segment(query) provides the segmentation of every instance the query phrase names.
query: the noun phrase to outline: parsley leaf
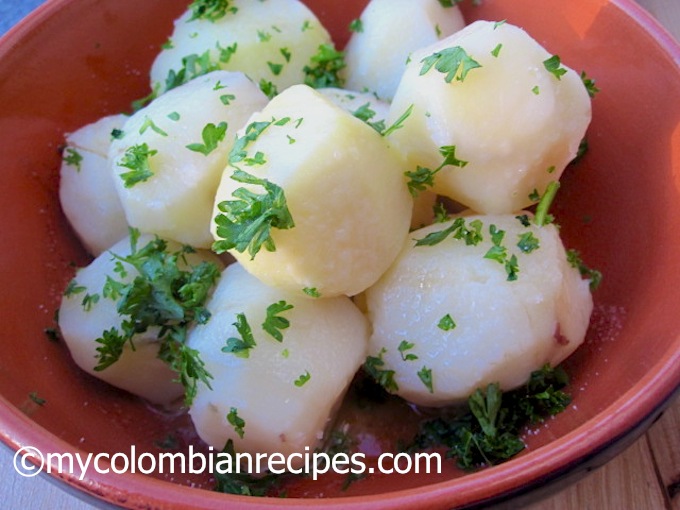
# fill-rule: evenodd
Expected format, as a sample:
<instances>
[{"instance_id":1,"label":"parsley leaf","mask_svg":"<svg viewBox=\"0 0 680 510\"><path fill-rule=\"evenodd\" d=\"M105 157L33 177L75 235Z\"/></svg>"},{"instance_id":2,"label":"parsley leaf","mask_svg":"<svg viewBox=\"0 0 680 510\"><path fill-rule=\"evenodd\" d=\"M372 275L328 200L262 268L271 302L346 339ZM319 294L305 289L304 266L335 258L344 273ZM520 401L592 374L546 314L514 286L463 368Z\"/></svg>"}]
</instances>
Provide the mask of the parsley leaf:
<instances>
[{"instance_id":1,"label":"parsley leaf","mask_svg":"<svg viewBox=\"0 0 680 510\"><path fill-rule=\"evenodd\" d=\"M482 67L479 63L472 58L461 46L456 46L436 52L429 56L421 60L422 66L420 73L421 76L430 71L433 67L441 73L446 75L444 80L448 83L454 80L463 82L467 76L468 72L473 69Z\"/></svg>"},{"instance_id":2,"label":"parsley leaf","mask_svg":"<svg viewBox=\"0 0 680 510\"><path fill-rule=\"evenodd\" d=\"M202 139L203 143L194 143L186 145L189 150L201 153L205 156L207 156L217 148L218 144L224 140L228 126L227 122L220 122L217 126L213 123L209 123L205 125L202 131Z\"/></svg>"},{"instance_id":3,"label":"parsley leaf","mask_svg":"<svg viewBox=\"0 0 680 510\"><path fill-rule=\"evenodd\" d=\"M563 75L567 73L567 70L561 66L561 60L558 55L554 55L542 62L546 70L552 74L560 81Z\"/></svg>"},{"instance_id":4,"label":"parsley leaf","mask_svg":"<svg viewBox=\"0 0 680 510\"><path fill-rule=\"evenodd\" d=\"M202 55L195 54L191 54L182 58L182 67L176 72L173 68L169 71L165 81L165 92L187 83L195 78L220 69L219 65L211 60L209 51L205 51Z\"/></svg>"},{"instance_id":5,"label":"parsley leaf","mask_svg":"<svg viewBox=\"0 0 680 510\"><path fill-rule=\"evenodd\" d=\"M290 320L278 315L295 307L284 300L268 305L266 312L266 318L261 327L275 339L281 343L283 340L283 335L281 330L286 329L290 326Z\"/></svg>"},{"instance_id":6,"label":"parsley leaf","mask_svg":"<svg viewBox=\"0 0 680 510\"><path fill-rule=\"evenodd\" d=\"M261 179L237 169L231 177L234 181L261 186L266 190L264 194L257 194L241 186L232 193L236 200L221 201L218 205L219 213L214 220L217 225L216 234L221 239L213 244L213 250L220 254L232 248L241 253L247 251L253 259L263 246L268 251L275 251L276 247L271 234L271 229L289 229L295 226L293 219L288 209L283 189L277 185L265 179Z\"/></svg>"},{"instance_id":7,"label":"parsley leaf","mask_svg":"<svg viewBox=\"0 0 680 510\"><path fill-rule=\"evenodd\" d=\"M434 393L433 387L433 383L432 370L424 365L419 372L418 370L417 374L423 384L424 384L430 393Z\"/></svg>"},{"instance_id":8,"label":"parsley leaf","mask_svg":"<svg viewBox=\"0 0 680 510\"><path fill-rule=\"evenodd\" d=\"M250 326L244 313L237 313L236 320L233 324L236 328L240 338L236 337L231 337L227 339L225 346L221 348L221 351L227 353L232 353L237 356L243 358L249 358L249 350L256 346L256 343Z\"/></svg>"},{"instance_id":9,"label":"parsley leaf","mask_svg":"<svg viewBox=\"0 0 680 510\"><path fill-rule=\"evenodd\" d=\"M595 81L587 76L585 71L581 71L580 77L588 93L590 98L595 98L596 94L600 92L600 89L596 85Z\"/></svg>"},{"instance_id":10,"label":"parsley leaf","mask_svg":"<svg viewBox=\"0 0 680 510\"><path fill-rule=\"evenodd\" d=\"M150 168L149 159L157 153L157 151L150 149L146 143L142 143L129 147L117 165L123 167L130 169L130 171L121 173L119 176L123 181L126 188L130 188L139 183L144 182L154 175Z\"/></svg>"},{"instance_id":11,"label":"parsley leaf","mask_svg":"<svg viewBox=\"0 0 680 510\"><path fill-rule=\"evenodd\" d=\"M398 346L398 350L400 354L403 361L410 361L417 360L418 356L412 353L404 354L408 351L414 348L414 344L406 340L402 340Z\"/></svg>"},{"instance_id":12,"label":"parsley leaf","mask_svg":"<svg viewBox=\"0 0 680 510\"><path fill-rule=\"evenodd\" d=\"M395 370L386 370L382 368L385 364L382 356L386 353L386 349L382 348L377 356L367 356L366 360L363 366L364 370L377 382L386 390L390 392L395 392L400 390L395 380L394 382Z\"/></svg>"}]
</instances>

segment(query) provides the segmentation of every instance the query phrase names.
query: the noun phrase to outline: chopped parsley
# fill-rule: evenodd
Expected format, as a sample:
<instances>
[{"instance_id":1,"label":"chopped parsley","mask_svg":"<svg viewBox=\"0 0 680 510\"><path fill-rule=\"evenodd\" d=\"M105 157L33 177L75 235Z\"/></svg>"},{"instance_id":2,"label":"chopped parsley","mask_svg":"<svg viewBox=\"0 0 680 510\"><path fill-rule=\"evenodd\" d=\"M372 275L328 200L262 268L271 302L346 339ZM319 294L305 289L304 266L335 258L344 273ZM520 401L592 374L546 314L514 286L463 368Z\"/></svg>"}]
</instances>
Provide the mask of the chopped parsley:
<instances>
[{"instance_id":1,"label":"chopped parsley","mask_svg":"<svg viewBox=\"0 0 680 510\"><path fill-rule=\"evenodd\" d=\"M344 82L340 76L340 72L346 65L344 58L344 53L335 49L331 44L321 44L316 54L311 57L309 65L304 66L303 71L305 75L304 83L313 88L322 88L331 87L342 88Z\"/></svg>"},{"instance_id":2,"label":"chopped parsley","mask_svg":"<svg viewBox=\"0 0 680 510\"><path fill-rule=\"evenodd\" d=\"M484 256L484 258L496 261L504 266L507 276L507 281L516 281L517 279L519 270L517 257L514 254L509 257L507 247L503 246L502 244L506 231L497 228L493 223L489 228L492 243L492 247L488 250Z\"/></svg>"},{"instance_id":3,"label":"chopped parsley","mask_svg":"<svg viewBox=\"0 0 680 510\"><path fill-rule=\"evenodd\" d=\"M456 328L456 324L450 314L446 314L446 315L442 317L438 323L438 328L444 331L450 331Z\"/></svg>"},{"instance_id":4,"label":"chopped parsley","mask_svg":"<svg viewBox=\"0 0 680 510\"><path fill-rule=\"evenodd\" d=\"M476 245L483 240L481 230L484 224L478 219L470 221L466 226L465 218L459 217L452 221L450 226L440 231L433 232L421 239L416 240L415 246L433 246L442 242L451 235L455 239L466 241L466 245Z\"/></svg>"},{"instance_id":5,"label":"chopped parsley","mask_svg":"<svg viewBox=\"0 0 680 510\"><path fill-rule=\"evenodd\" d=\"M246 423L243 419L238 416L238 411L235 407L231 407L229 412L226 417L229 424L233 426L234 430L240 438L244 437Z\"/></svg>"},{"instance_id":6,"label":"chopped parsley","mask_svg":"<svg viewBox=\"0 0 680 510\"><path fill-rule=\"evenodd\" d=\"M580 275L590 280L590 290L593 291L597 289L601 283L602 275L600 271L592 269L586 266L577 250L571 249L567 251L567 260L570 265L579 271Z\"/></svg>"},{"instance_id":7,"label":"chopped parsley","mask_svg":"<svg viewBox=\"0 0 680 510\"><path fill-rule=\"evenodd\" d=\"M399 388L395 380L395 370L387 370L383 368L385 364L383 357L387 350L383 347L379 352L377 356L367 356L366 360L363 366L364 370L379 384L386 390L389 392L397 392Z\"/></svg>"},{"instance_id":8,"label":"chopped parsley","mask_svg":"<svg viewBox=\"0 0 680 510\"><path fill-rule=\"evenodd\" d=\"M250 349L256 346L256 344L252 330L247 320L246 316L242 313L238 313L236 317L236 322L233 323L240 337L229 337L226 341L226 345L221 348L221 352L230 353L242 358L248 358Z\"/></svg>"},{"instance_id":9,"label":"chopped parsley","mask_svg":"<svg viewBox=\"0 0 680 510\"><path fill-rule=\"evenodd\" d=\"M310 371L304 371L306 372L302 374L294 381L294 385L297 387L301 387L303 386L310 380L311 376L309 372Z\"/></svg>"},{"instance_id":10,"label":"chopped parsley","mask_svg":"<svg viewBox=\"0 0 680 510\"><path fill-rule=\"evenodd\" d=\"M145 119L142 125L139 130L139 134L143 134L149 129L162 136L167 137L168 133L156 125L153 120L149 117L145 117Z\"/></svg>"},{"instance_id":11,"label":"chopped parsley","mask_svg":"<svg viewBox=\"0 0 680 510\"><path fill-rule=\"evenodd\" d=\"M418 356L412 353L406 353L414 348L415 344L407 341L408 340L402 340L398 346L398 350L403 361L410 361L417 360Z\"/></svg>"},{"instance_id":12,"label":"chopped parsley","mask_svg":"<svg viewBox=\"0 0 680 510\"><path fill-rule=\"evenodd\" d=\"M186 148L192 151L201 153L205 156L207 156L217 148L220 142L224 140L228 126L227 122L221 122L217 125L210 123L206 124L203 129L201 134L203 143L194 143L186 145Z\"/></svg>"},{"instance_id":13,"label":"chopped parsley","mask_svg":"<svg viewBox=\"0 0 680 510\"><path fill-rule=\"evenodd\" d=\"M275 251L276 247L271 234L271 229L289 229L294 227L294 221L288 209L283 189L277 185L265 179L258 178L241 170L236 169L231 176L234 181L260 186L264 188L265 193L257 194L243 187L237 188L231 195L237 200L225 200L218 204L219 213L214 220L217 224L216 233L220 239L213 244L213 250L220 253L233 249L241 253L247 251L253 259L263 246L268 251Z\"/></svg>"},{"instance_id":14,"label":"chopped parsley","mask_svg":"<svg viewBox=\"0 0 680 510\"><path fill-rule=\"evenodd\" d=\"M235 494L242 496L248 496L263 497L269 495L271 491L277 487L277 485L282 478L274 474L267 474L263 476L254 476L246 473L242 473L236 468L237 456L232 440L230 438L225 445L220 455L214 456L215 461L212 472L216 482L215 490L222 493Z\"/></svg>"},{"instance_id":15,"label":"chopped parsley","mask_svg":"<svg viewBox=\"0 0 680 510\"><path fill-rule=\"evenodd\" d=\"M523 233L518 235L519 239L517 245L521 252L528 254L536 250L540 247L539 239L530 231Z\"/></svg>"},{"instance_id":16,"label":"chopped parsley","mask_svg":"<svg viewBox=\"0 0 680 510\"><path fill-rule=\"evenodd\" d=\"M491 54L492 56L497 58L498 57L503 45L500 42L491 52Z\"/></svg>"},{"instance_id":17,"label":"chopped parsley","mask_svg":"<svg viewBox=\"0 0 680 510\"><path fill-rule=\"evenodd\" d=\"M83 159L82 155L75 148L71 147L66 147L63 158L63 162L67 165L75 167L78 172L80 172Z\"/></svg>"},{"instance_id":18,"label":"chopped parsley","mask_svg":"<svg viewBox=\"0 0 680 510\"><path fill-rule=\"evenodd\" d=\"M42 398L38 396L37 392L33 391L28 394L30 400L36 404L40 406L44 406L47 402L46 399Z\"/></svg>"},{"instance_id":19,"label":"chopped parsley","mask_svg":"<svg viewBox=\"0 0 680 510\"><path fill-rule=\"evenodd\" d=\"M282 330L286 329L290 326L290 322L287 318L279 316L282 313L292 309L295 307L284 300L282 300L268 306L266 312L266 318L262 325L263 330L271 335L275 339L281 343L283 340Z\"/></svg>"},{"instance_id":20,"label":"chopped parsley","mask_svg":"<svg viewBox=\"0 0 680 510\"><path fill-rule=\"evenodd\" d=\"M421 60L422 66L420 73L421 77L433 68L441 73L446 75L445 80L448 84L454 80L463 82L467 76L468 72L473 69L483 67L479 63L472 58L461 46L456 46L436 52Z\"/></svg>"},{"instance_id":21,"label":"chopped parsley","mask_svg":"<svg viewBox=\"0 0 680 510\"><path fill-rule=\"evenodd\" d=\"M140 248L137 244L140 235L138 230L130 229L131 253L126 256L111 254L119 262L115 270L123 279L132 267L138 274L131 282L117 281L109 277L102 293L109 299L116 299L118 313L123 319L120 329L114 328L104 331L98 340L96 371L102 371L118 361L126 344L133 348L135 335L147 332L151 328L157 328L160 345L158 357L178 373L178 381L185 387L185 404L190 405L196 394L198 381L202 381L209 387L209 380L212 376L206 371L198 352L188 347L185 342L188 329L194 324L204 324L210 319L210 313L204 306L211 290L220 276L220 270L214 263L205 261L193 266L186 263L186 255L196 251L187 245L178 250L171 253L165 240L156 237Z\"/></svg>"},{"instance_id":22,"label":"chopped parsley","mask_svg":"<svg viewBox=\"0 0 680 510\"><path fill-rule=\"evenodd\" d=\"M309 296L314 298L318 298L322 296L321 295L317 289L318 288L312 287L306 287L302 289L303 293Z\"/></svg>"},{"instance_id":23,"label":"chopped parsley","mask_svg":"<svg viewBox=\"0 0 680 510\"><path fill-rule=\"evenodd\" d=\"M570 402L570 396L561 390L568 384L568 375L559 367L554 369L547 365L532 373L527 384L513 391L503 393L495 382L485 388L476 390L468 399L466 412L455 419L440 417L423 423L411 446L406 450L413 451L440 446L448 447L448 455L455 458L459 467L466 470L471 470L504 462L523 450L525 446L520 437L521 430L526 425L539 422L564 410Z\"/></svg>"},{"instance_id":24,"label":"chopped parsley","mask_svg":"<svg viewBox=\"0 0 680 510\"><path fill-rule=\"evenodd\" d=\"M259 87L262 92L270 99L278 95L278 90L276 86L273 82L265 80L266 79L261 79L259 83Z\"/></svg>"},{"instance_id":25,"label":"chopped parsley","mask_svg":"<svg viewBox=\"0 0 680 510\"><path fill-rule=\"evenodd\" d=\"M363 31L363 23L361 19L359 18L355 18L357 19L352 20L349 25L349 31L351 32L358 33L362 33Z\"/></svg>"},{"instance_id":26,"label":"chopped parsley","mask_svg":"<svg viewBox=\"0 0 680 510\"><path fill-rule=\"evenodd\" d=\"M402 128L405 121L411 114L414 107L412 103L399 118L390 126L384 130L381 134L385 137L390 135L398 129Z\"/></svg>"},{"instance_id":27,"label":"chopped parsley","mask_svg":"<svg viewBox=\"0 0 680 510\"><path fill-rule=\"evenodd\" d=\"M187 83L192 80L208 73L220 69L219 65L211 61L209 50L200 55L194 54L186 55L182 60L182 67L176 72L173 68L169 71L165 81L165 92Z\"/></svg>"},{"instance_id":28,"label":"chopped parsley","mask_svg":"<svg viewBox=\"0 0 680 510\"><path fill-rule=\"evenodd\" d=\"M428 389L429 393L434 393L433 384L433 378L431 369L424 366L417 373L418 377L425 386Z\"/></svg>"},{"instance_id":29,"label":"chopped parsley","mask_svg":"<svg viewBox=\"0 0 680 510\"><path fill-rule=\"evenodd\" d=\"M238 48L238 44L236 42L229 46L223 47L218 42L216 47L219 53L218 59L221 63L228 64L232 57L236 52Z\"/></svg>"},{"instance_id":30,"label":"chopped parsley","mask_svg":"<svg viewBox=\"0 0 680 510\"><path fill-rule=\"evenodd\" d=\"M553 55L548 59L543 62L545 69L552 74L560 81L563 75L567 73L567 70L561 66L561 58L557 55Z\"/></svg>"},{"instance_id":31,"label":"chopped parsley","mask_svg":"<svg viewBox=\"0 0 680 510\"><path fill-rule=\"evenodd\" d=\"M130 188L139 183L144 182L154 175L150 168L149 159L157 153L157 151L150 149L146 142L129 147L124 154L118 163L118 166L128 168L129 171L121 173L119 176L123 181L125 187Z\"/></svg>"},{"instance_id":32,"label":"chopped parsley","mask_svg":"<svg viewBox=\"0 0 680 510\"><path fill-rule=\"evenodd\" d=\"M587 76L585 71L581 71L580 77L588 93L590 98L595 98L596 94L600 92L600 89L596 85L595 81Z\"/></svg>"},{"instance_id":33,"label":"chopped parsley","mask_svg":"<svg viewBox=\"0 0 680 510\"><path fill-rule=\"evenodd\" d=\"M231 5L231 0L195 0L189 5L189 9L193 12L188 22L199 19L203 19L214 22L224 17L229 13L236 14L239 8Z\"/></svg>"}]
</instances>

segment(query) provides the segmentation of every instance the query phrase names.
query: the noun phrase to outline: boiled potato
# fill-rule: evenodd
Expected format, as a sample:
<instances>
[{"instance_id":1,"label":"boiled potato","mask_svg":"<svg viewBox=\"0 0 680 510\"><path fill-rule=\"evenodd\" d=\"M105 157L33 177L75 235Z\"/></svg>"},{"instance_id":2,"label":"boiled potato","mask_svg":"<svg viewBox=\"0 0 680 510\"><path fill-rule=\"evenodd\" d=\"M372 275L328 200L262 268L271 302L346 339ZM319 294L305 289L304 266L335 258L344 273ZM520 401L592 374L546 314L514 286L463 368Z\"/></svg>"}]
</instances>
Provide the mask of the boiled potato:
<instances>
[{"instance_id":1,"label":"boiled potato","mask_svg":"<svg viewBox=\"0 0 680 510\"><path fill-rule=\"evenodd\" d=\"M321 45L332 45L329 34L310 10L299 0L269 0L265 1L233 0L222 14L211 19L205 16L196 17L193 9L189 9L175 21L174 31L165 47L157 56L151 68L152 89L159 93L208 69L220 69L243 72L258 84L272 83L279 92L295 83L304 83L306 66L314 67L311 57L316 56Z\"/></svg>"},{"instance_id":2,"label":"boiled potato","mask_svg":"<svg viewBox=\"0 0 680 510\"><path fill-rule=\"evenodd\" d=\"M239 132L241 150L233 153L216 195L213 230L218 245L224 245L247 270L265 282L292 292L306 292L324 297L357 294L375 282L397 255L408 232L412 205L412 200L405 185L403 161L377 132L306 85L296 85L284 91L251 119L247 128ZM264 179L283 191L287 207L266 206L265 210L255 213L254 206L244 212L238 212L252 200L235 197L246 190L260 196L260 202L269 203L263 197L277 197L275 192L266 193ZM245 182L238 172L245 172L262 182ZM284 224L275 214L284 211L290 216Z\"/></svg>"},{"instance_id":3,"label":"boiled potato","mask_svg":"<svg viewBox=\"0 0 680 510\"><path fill-rule=\"evenodd\" d=\"M189 412L199 436L208 444L219 450L231 439L237 452L279 454L304 453L322 445L336 409L356 372L365 358L368 338L368 325L364 316L347 297L309 300L296 293L290 293L267 286L245 271L240 264L232 264L224 272L208 306L212 315L209 323L194 328L188 340L189 346L198 351L212 376L211 389L201 384ZM273 323L268 317L288 321L272 331L280 335L278 339L265 329L264 323ZM241 341L247 336L236 324L246 322L252 335L252 343L247 349Z\"/></svg>"},{"instance_id":4,"label":"boiled potato","mask_svg":"<svg viewBox=\"0 0 680 510\"><path fill-rule=\"evenodd\" d=\"M408 157L411 173L428 169L434 174L434 191L481 213L510 213L529 206L543 193L549 182L557 180L568 163L574 158L591 118L591 102L587 91L578 74L557 61L523 30L509 24L478 21L453 35L413 54L400 83L390 111L390 123L412 105L413 109L402 128L393 132L389 139Z\"/></svg>"},{"instance_id":5,"label":"boiled potato","mask_svg":"<svg viewBox=\"0 0 680 510\"><path fill-rule=\"evenodd\" d=\"M112 139L112 134L121 129L128 117L121 115L113 115L102 118L67 135L60 171L59 197L62 209L66 217L88 252L95 256L111 246L127 235L128 227L124 212L107 163L108 152Z\"/></svg>"},{"instance_id":6,"label":"boiled potato","mask_svg":"<svg viewBox=\"0 0 680 510\"><path fill-rule=\"evenodd\" d=\"M478 388L484 388L491 383L499 383L502 390L512 389L526 382L532 372L547 363L557 365L583 343L593 305L588 282L569 264L556 226L525 226L513 215L471 215L467 214L413 232L397 260L379 282L366 291L366 304L373 331L369 345L370 357L384 360L384 366L375 365L381 371L394 370L393 382L387 389L414 403L425 406L445 406L463 401ZM416 240L430 239L443 230L450 234L436 245ZM477 234L483 239L476 244L472 242Z\"/></svg>"},{"instance_id":7,"label":"boiled potato","mask_svg":"<svg viewBox=\"0 0 680 510\"><path fill-rule=\"evenodd\" d=\"M457 6L444 7L439 0L371 0L359 18L359 25L353 33L345 49L346 66L344 73L347 88L355 90L367 90L386 100L392 100L404 70L407 60L412 52L433 43L462 29L465 25L462 14Z\"/></svg>"},{"instance_id":8,"label":"boiled potato","mask_svg":"<svg viewBox=\"0 0 680 510\"><path fill-rule=\"evenodd\" d=\"M209 248L213 239L209 230L214 197L227 156L231 149L236 131L242 126L253 112L267 104L267 97L242 73L215 71L164 94L130 117L123 127L124 136L112 142L109 154L109 162L128 223L139 230L200 248Z\"/></svg>"},{"instance_id":9,"label":"boiled potato","mask_svg":"<svg viewBox=\"0 0 680 510\"><path fill-rule=\"evenodd\" d=\"M168 404L184 395L183 386L176 382L177 374L157 357L159 352L158 329L153 328L144 333L138 333L133 337L134 349L126 342L119 360L102 370L94 370L99 363L97 350L102 344L96 341L112 328L120 331L125 318L118 313L117 300L106 297L103 290L108 278L125 283L131 282L139 273L130 265L124 262L125 276L116 269L118 260L112 254L124 257L131 253L131 240L127 236L99 256L87 266L78 270L62 299L58 317L61 334L76 364L86 372L117 387L125 390L157 404ZM222 265L218 258L208 251L184 255L188 263L194 266L203 261L213 262L221 271ZM142 235L137 242L138 247L144 247L153 237L149 235ZM171 252L179 250L179 245L169 241L167 250Z\"/></svg>"}]
</instances>

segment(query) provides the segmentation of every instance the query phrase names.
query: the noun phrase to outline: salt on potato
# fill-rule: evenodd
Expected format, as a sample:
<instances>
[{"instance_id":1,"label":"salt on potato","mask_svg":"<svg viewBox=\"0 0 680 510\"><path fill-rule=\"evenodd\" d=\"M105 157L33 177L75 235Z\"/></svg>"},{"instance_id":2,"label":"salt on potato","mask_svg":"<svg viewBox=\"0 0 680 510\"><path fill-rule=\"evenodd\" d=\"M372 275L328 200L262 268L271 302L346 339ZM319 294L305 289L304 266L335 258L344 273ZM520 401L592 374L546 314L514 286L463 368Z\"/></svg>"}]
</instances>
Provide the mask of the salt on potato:
<instances>
[{"instance_id":1,"label":"salt on potato","mask_svg":"<svg viewBox=\"0 0 680 510\"><path fill-rule=\"evenodd\" d=\"M369 328L365 317L346 296L312 300L295 293L285 292L263 284L236 263L226 268L214 293L207 306L211 313L211 321L195 328L188 338L189 346L198 351L212 377L210 387L200 384L189 414L202 441L220 450L232 439L236 452L292 455L312 451L323 444L334 415L353 377L365 359ZM230 338L241 339L243 334L236 327L239 313L243 315L249 326L255 344L245 352L236 350L224 352ZM275 314L289 323L280 329L280 340L263 329L270 305L293 306Z\"/></svg>"},{"instance_id":2,"label":"salt on potato","mask_svg":"<svg viewBox=\"0 0 680 510\"><path fill-rule=\"evenodd\" d=\"M151 68L151 88L161 94L167 90L167 79L184 71L184 80L208 68L245 72L255 83L272 83L279 92L291 85L304 82L306 66L313 66L312 57L317 54L321 45L332 45L330 35L311 11L300 0L269 0L265 1L233 0L223 16L213 20L202 18L195 19L193 11L189 9L176 20L174 30L167 45L157 56Z\"/></svg>"},{"instance_id":3,"label":"salt on potato","mask_svg":"<svg viewBox=\"0 0 680 510\"><path fill-rule=\"evenodd\" d=\"M407 60L412 52L433 43L462 29L466 25L457 4L445 8L439 0L371 0L365 8L359 19L359 27L352 34L345 49L346 67L342 74L346 79L345 87L354 90L366 90L387 101L392 99L404 71Z\"/></svg>"},{"instance_id":4,"label":"salt on potato","mask_svg":"<svg viewBox=\"0 0 680 510\"><path fill-rule=\"evenodd\" d=\"M92 261L88 266L79 269L62 299L59 310L58 321L61 334L76 364L84 371L112 385L139 396L153 403L166 405L183 396L185 388L176 381L178 375L157 357L159 352L158 329L152 328L133 337L134 349L126 342L119 360L99 372L95 368L98 364L98 348L101 344L96 341L104 332L114 328L120 331L124 319L117 311L117 301L103 296L103 290L108 278L130 284L139 273L130 264L124 264L127 274L123 277L116 269L117 260L112 254L124 257L131 253L131 239L127 236ZM196 266L202 261L212 262L220 269L224 266L215 255L206 251L185 254L186 263ZM137 241L138 248L145 245L154 237L142 234ZM174 252L180 250L180 245L168 241L167 251Z\"/></svg>"},{"instance_id":5,"label":"salt on potato","mask_svg":"<svg viewBox=\"0 0 680 510\"><path fill-rule=\"evenodd\" d=\"M120 130L128 118L124 115L118 114L104 117L67 135L60 170L59 197L63 212L86 249L91 254L95 257L127 235L128 226L122 206L107 164L108 152L115 130Z\"/></svg>"},{"instance_id":6,"label":"salt on potato","mask_svg":"<svg viewBox=\"0 0 680 510\"><path fill-rule=\"evenodd\" d=\"M272 227L270 234L275 250L269 252L265 244L256 254L231 247L230 252L250 272L263 281L293 292L311 291L324 297L357 294L375 282L397 255L408 233L412 204L403 175L403 161L380 134L306 85L296 85L279 94L260 112L251 118L247 128L238 135L245 144L225 171L216 195L213 232L218 243L230 233L221 233L219 222L229 216L224 207L230 203L244 204L233 196L240 188L265 196L264 186L242 182L232 177L239 170L278 186L282 191L294 226L290 228Z\"/></svg>"},{"instance_id":7,"label":"salt on potato","mask_svg":"<svg viewBox=\"0 0 680 510\"><path fill-rule=\"evenodd\" d=\"M502 390L512 389L526 382L532 372L549 363L554 367L572 353L584 340L593 304L588 283L569 262L555 225L525 226L513 215L463 215L444 223L435 224L412 233L397 260L377 284L366 291L366 304L373 331L369 345L369 356L384 359L380 370L394 370L394 392L409 401L424 406L444 406L462 402L478 388L484 388L491 383L499 383ZM515 256L517 264L516 280L512 281L503 259L484 258L493 245L491 226L506 233L496 244L506 251L505 263ZM481 234L483 240L477 244L466 244L465 235L456 236L454 225L461 217L467 230ZM417 241L449 228L450 235L438 244L416 246Z\"/></svg>"},{"instance_id":8,"label":"salt on potato","mask_svg":"<svg viewBox=\"0 0 680 510\"><path fill-rule=\"evenodd\" d=\"M251 114L264 106L269 100L243 73L214 71L173 90L159 97L130 117L123 127L123 137L112 142L109 154L109 163L128 223L143 232L151 233L199 248L209 248L213 240L209 229L214 197L227 156L232 147L236 131L244 124Z\"/></svg>"},{"instance_id":9,"label":"salt on potato","mask_svg":"<svg viewBox=\"0 0 680 510\"><path fill-rule=\"evenodd\" d=\"M579 74L560 63L554 73L547 69L556 62L552 55L523 30L508 23L478 21L449 37L414 53L406 69L392 103L390 122L412 104L414 109L402 127L389 138L406 155L412 172L420 166L436 172L433 190L481 213L509 213L525 208L535 202L535 196L543 193L549 182L557 180L569 162L575 157L591 117L591 101Z\"/></svg>"}]
</instances>

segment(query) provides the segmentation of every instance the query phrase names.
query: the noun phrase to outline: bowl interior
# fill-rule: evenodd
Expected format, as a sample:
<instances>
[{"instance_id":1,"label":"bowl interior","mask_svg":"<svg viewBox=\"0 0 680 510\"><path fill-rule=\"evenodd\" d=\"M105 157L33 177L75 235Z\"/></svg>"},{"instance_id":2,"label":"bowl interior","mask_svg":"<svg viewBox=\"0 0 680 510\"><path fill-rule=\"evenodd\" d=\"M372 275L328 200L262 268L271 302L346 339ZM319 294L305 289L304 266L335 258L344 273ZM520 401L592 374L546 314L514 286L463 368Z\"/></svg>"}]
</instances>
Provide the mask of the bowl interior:
<instances>
[{"instance_id":1,"label":"bowl interior","mask_svg":"<svg viewBox=\"0 0 680 510\"><path fill-rule=\"evenodd\" d=\"M586 343L565 363L572 378L573 406L526 437L529 449L508 464L463 477L452 467L440 475L372 476L341 491L342 480L331 475L318 482L301 481L291 485L289 496L364 496L363 505L384 503L408 503L418 491L420 504L463 504L491 497L565 468L619 437L649 415L680 383L680 318L677 312L680 209L680 52L632 2L597 0L543 0L538 8L535 0L484 0L479 7L466 0L462 6L467 19L505 20L522 27L571 68L587 71L601 90L593 102L593 121L588 133L590 149L584 159L567 169L554 210L567 246L579 250L586 263L604 273L603 284L595 295L595 311ZM50 340L45 330L54 327L54 313L63 290L75 269L89 260L61 213L57 197L60 150L64 134L108 114L129 110L131 101L148 94L148 69L160 45L170 34L173 20L187 6L187 0L55 0L42 8L0 42L0 148L4 193L0 217L3 249L0 259L4 351L0 371L0 431L3 441L14 447L28 444L45 447L46 451L127 452L133 443L138 451L155 452L170 435L183 450L196 437L186 415L159 413L132 397L83 374L72 361L64 344ZM205 475L91 477L80 488L114 501L124 493L128 505L135 490L145 491L144 501L191 502L197 506L216 504L228 497L185 486L212 487ZM360 14L365 1L307 0L341 47L347 39L349 22ZM380 420L372 429L390 428L393 417ZM47 402L41 407L28 397L34 391ZM429 491L411 489L433 484Z\"/></svg>"}]
</instances>

